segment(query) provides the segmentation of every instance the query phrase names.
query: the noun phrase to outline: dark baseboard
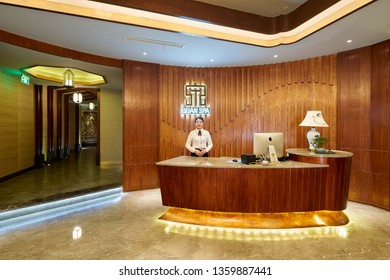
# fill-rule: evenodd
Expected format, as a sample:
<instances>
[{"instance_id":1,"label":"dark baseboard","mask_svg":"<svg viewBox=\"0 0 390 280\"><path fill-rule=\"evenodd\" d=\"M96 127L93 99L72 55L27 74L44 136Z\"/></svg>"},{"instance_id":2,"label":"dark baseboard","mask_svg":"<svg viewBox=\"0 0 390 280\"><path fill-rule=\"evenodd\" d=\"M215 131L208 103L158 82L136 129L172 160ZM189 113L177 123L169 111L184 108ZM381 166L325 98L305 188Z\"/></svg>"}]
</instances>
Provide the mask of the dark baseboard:
<instances>
[{"instance_id":1,"label":"dark baseboard","mask_svg":"<svg viewBox=\"0 0 390 280\"><path fill-rule=\"evenodd\" d=\"M16 172L5 176L0 178L0 183L4 182L18 176L23 174L36 168L34 167L36 166L32 166L27 168Z\"/></svg>"}]
</instances>

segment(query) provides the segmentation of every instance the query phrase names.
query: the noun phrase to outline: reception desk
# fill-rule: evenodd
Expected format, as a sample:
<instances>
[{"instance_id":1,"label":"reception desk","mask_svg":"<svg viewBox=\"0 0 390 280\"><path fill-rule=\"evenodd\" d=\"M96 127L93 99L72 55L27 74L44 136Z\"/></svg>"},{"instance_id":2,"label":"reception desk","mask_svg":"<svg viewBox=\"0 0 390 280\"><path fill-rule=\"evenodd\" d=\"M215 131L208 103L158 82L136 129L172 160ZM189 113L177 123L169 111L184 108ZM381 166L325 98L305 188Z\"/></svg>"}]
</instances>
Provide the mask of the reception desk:
<instances>
[{"instance_id":1,"label":"reception desk","mask_svg":"<svg viewBox=\"0 0 390 280\"><path fill-rule=\"evenodd\" d=\"M349 176L350 161L338 160L352 157L344 153L341 157L332 156L332 160L317 159L318 161L312 160L309 154L305 155L303 151L291 150L290 158L297 157L292 160L273 165L252 164L248 165L237 162L233 162L232 158L200 158L183 156L163 161L157 163L163 205L168 206L168 210L160 219L191 224L229 227L252 228L281 228L335 225L342 225L348 223L348 217L342 212L346 207L349 179L342 176ZM345 166L340 171L340 164ZM303 161L301 157L309 159Z\"/></svg>"}]
</instances>

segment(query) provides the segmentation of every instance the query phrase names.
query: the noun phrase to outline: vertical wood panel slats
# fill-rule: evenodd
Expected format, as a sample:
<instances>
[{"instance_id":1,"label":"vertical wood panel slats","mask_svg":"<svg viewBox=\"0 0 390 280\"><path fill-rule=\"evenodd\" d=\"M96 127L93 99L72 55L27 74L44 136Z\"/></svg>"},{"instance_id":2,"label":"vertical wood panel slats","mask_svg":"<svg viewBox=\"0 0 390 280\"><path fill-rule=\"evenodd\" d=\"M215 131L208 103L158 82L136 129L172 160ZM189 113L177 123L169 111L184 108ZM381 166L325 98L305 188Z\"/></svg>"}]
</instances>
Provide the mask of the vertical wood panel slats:
<instances>
[{"instance_id":1,"label":"vertical wood panel slats","mask_svg":"<svg viewBox=\"0 0 390 280\"><path fill-rule=\"evenodd\" d=\"M269 93L271 90L271 78L270 69L270 65L264 65L263 70L264 68L264 73L263 71L264 76L263 80L264 86L264 93Z\"/></svg>"},{"instance_id":2,"label":"vertical wood panel slats","mask_svg":"<svg viewBox=\"0 0 390 280\"><path fill-rule=\"evenodd\" d=\"M256 68L258 74L256 75L258 80L258 98L260 98L265 93L264 82L264 67L262 66L258 66L257 70Z\"/></svg>"},{"instance_id":3,"label":"vertical wood panel slats","mask_svg":"<svg viewBox=\"0 0 390 280\"><path fill-rule=\"evenodd\" d=\"M353 162L351 181L361 185L365 180L354 179L354 176L364 176L358 174L370 174L371 170L378 170L380 176L371 176L370 183L388 181L388 174L382 175L388 169L380 168L389 164L388 150L378 156L369 151L372 147L386 147L389 136L387 130L373 128L382 128L388 117L388 90L389 86L388 75L389 62L386 53L378 55L375 64L380 66L373 72L374 67L371 62L370 48L363 48L346 54L325 56L278 64L242 67L222 67L206 69L195 69L176 67L179 76L184 75L194 80L200 79L202 71L212 78L207 79L209 93L208 98L212 114L207 117L209 128L213 135L214 149L210 152L211 156L228 156L239 157L241 153L252 153L253 132L280 131L285 132L285 148L296 147L305 147L307 143L306 136L307 128L298 126L305 116L307 110L321 110L330 128L319 128L322 135L330 139L329 147L344 150L354 150L356 159L361 158L362 164ZM188 131L184 132L170 125L166 126L160 125L161 135L170 135L168 139L178 147L183 143L176 143L179 137L174 135L186 135ZM166 99L165 91L166 83L162 82L160 102L175 104L175 99ZM354 189L354 184L350 185L355 199L369 200L370 198L358 198L368 190ZM193 129L192 117L183 117L183 125L189 129ZM388 195L380 203L380 196L375 193L375 204L388 204ZM176 79L166 70L162 75L167 79ZM162 123L168 106L161 106ZM379 160L382 164L372 164L374 158ZM383 46L379 46L373 53L379 53ZM357 127L354 123L357 119L362 120ZM358 165L361 171L353 169ZM374 134L376 142L371 142ZM389 189L380 190L387 193ZM185 150L178 148L179 152ZM373 110L378 107L383 109ZM166 66L165 70L172 66Z\"/></svg>"},{"instance_id":4,"label":"vertical wood panel slats","mask_svg":"<svg viewBox=\"0 0 390 280\"><path fill-rule=\"evenodd\" d=\"M320 57L318 57L314 58L314 59L316 67L313 68L313 81L314 83L318 83L320 80L320 74L322 70L322 66L321 62L322 62Z\"/></svg>"},{"instance_id":5,"label":"vertical wood panel slats","mask_svg":"<svg viewBox=\"0 0 390 280\"><path fill-rule=\"evenodd\" d=\"M293 65L294 65L292 61L288 61L290 62L287 62L287 70L288 68L286 78L287 78L286 83L289 85L293 83L293 76L294 70Z\"/></svg>"},{"instance_id":6,"label":"vertical wood panel slats","mask_svg":"<svg viewBox=\"0 0 390 280\"><path fill-rule=\"evenodd\" d=\"M207 87L207 102L211 109L211 115L206 117L205 128L209 130L213 136L214 148L210 153L211 156L231 156L238 157L243 153L251 153L253 146L253 132L273 132L280 131L285 133L285 148L306 146L306 136L307 128L299 127L299 123L303 120L307 110L322 110L325 116L329 116L329 124L333 127L337 126L331 116L336 116L336 91L333 85L329 84L331 75L335 76L335 56L317 58L269 65L237 67L195 68L171 66L161 66L160 99L160 121L166 125L160 124L160 149L167 149L171 146L177 147L173 153L177 156L189 153L183 148L187 133L194 128L193 122L194 116L179 116L179 109L184 100L183 90L185 82L190 82L200 84L205 83ZM324 128L321 132L326 136L333 136L330 140L331 148L336 148L336 133L330 133L330 128ZM322 75L317 73L323 69L328 73ZM169 153L160 150L160 157ZM323 80L324 82L314 83L310 80Z\"/></svg>"},{"instance_id":7,"label":"vertical wood panel slats","mask_svg":"<svg viewBox=\"0 0 390 280\"><path fill-rule=\"evenodd\" d=\"M307 70L307 60L302 60L298 62L299 64L299 75L300 73L299 81L297 82L303 83L307 82L307 78L308 74Z\"/></svg>"},{"instance_id":8,"label":"vertical wood panel slats","mask_svg":"<svg viewBox=\"0 0 390 280\"><path fill-rule=\"evenodd\" d=\"M179 124L180 114L178 114L178 110L180 109L180 104L181 106L179 99L183 99L179 95L176 88L177 85L173 85L171 89L171 93L173 101L172 106L170 109L172 116L172 123L173 127L178 128ZM179 81L178 70L175 68L173 68L172 71L172 76L175 78L171 79L173 81L171 82Z\"/></svg>"},{"instance_id":9,"label":"vertical wood panel slats","mask_svg":"<svg viewBox=\"0 0 390 280\"><path fill-rule=\"evenodd\" d=\"M167 107L167 112L168 116L167 120L166 120L168 124L172 124L173 123L173 119L174 111L173 112L174 105L172 101L174 97L174 84L176 80L173 74L174 68L168 68L168 76L169 76L168 80L164 81L164 83L168 83L167 95L169 102L164 105Z\"/></svg>"}]
</instances>

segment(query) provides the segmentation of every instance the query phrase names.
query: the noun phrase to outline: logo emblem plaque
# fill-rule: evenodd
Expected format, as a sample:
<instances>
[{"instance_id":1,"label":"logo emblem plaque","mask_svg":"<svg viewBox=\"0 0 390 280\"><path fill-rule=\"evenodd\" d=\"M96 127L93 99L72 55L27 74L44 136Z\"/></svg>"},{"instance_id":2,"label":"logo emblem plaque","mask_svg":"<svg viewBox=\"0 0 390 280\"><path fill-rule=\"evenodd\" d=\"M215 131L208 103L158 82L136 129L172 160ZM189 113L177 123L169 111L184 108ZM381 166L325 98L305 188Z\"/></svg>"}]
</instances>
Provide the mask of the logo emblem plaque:
<instances>
[{"instance_id":1,"label":"logo emblem plaque","mask_svg":"<svg viewBox=\"0 0 390 280\"><path fill-rule=\"evenodd\" d=\"M199 85L195 84L189 85L185 85L184 90L184 105L181 109L181 114L185 115L192 114L210 114L210 109L207 105L206 99L207 95L207 90L206 85Z\"/></svg>"}]
</instances>

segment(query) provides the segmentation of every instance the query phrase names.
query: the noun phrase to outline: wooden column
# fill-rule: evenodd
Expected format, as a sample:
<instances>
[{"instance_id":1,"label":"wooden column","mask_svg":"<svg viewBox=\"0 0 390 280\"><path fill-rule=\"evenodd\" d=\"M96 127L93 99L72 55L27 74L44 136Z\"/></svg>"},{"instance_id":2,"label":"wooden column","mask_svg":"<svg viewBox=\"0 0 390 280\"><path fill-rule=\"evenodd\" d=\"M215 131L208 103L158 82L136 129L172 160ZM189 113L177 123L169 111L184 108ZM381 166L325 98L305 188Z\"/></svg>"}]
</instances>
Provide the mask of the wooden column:
<instances>
[{"instance_id":1,"label":"wooden column","mask_svg":"<svg viewBox=\"0 0 390 280\"><path fill-rule=\"evenodd\" d=\"M80 106L79 104L75 104L75 143L74 152L77 153L81 151L80 136Z\"/></svg>"},{"instance_id":2,"label":"wooden column","mask_svg":"<svg viewBox=\"0 0 390 280\"><path fill-rule=\"evenodd\" d=\"M43 142L43 123L42 94L42 86L40 85L34 85L34 101L35 113L34 111L35 119L35 155L34 159L35 167L40 167L44 166Z\"/></svg>"},{"instance_id":3,"label":"wooden column","mask_svg":"<svg viewBox=\"0 0 390 280\"><path fill-rule=\"evenodd\" d=\"M64 150L64 157L70 157L70 152L69 133L69 95L64 95Z\"/></svg>"},{"instance_id":4,"label":"wooden column","mask_svg":"<svg viewBox=\"0 0 390 280\"><path fill-rule=\"evenodd\" d=\"M64 149L62 141L62 101L63 95L58 93L57 92L56 104L57 102L56 114L57 118L56 119L56 125L57 127L56 134L57 144L56 142L57 150L57 158L61 159L62 158L64 157Z\"/></svg>"},{"instance_id":5,"label":"wooden column","mask_svg":"<svg viewBox=\"0 0 390 280\"><path fill-rule=\"evenodd\" d=\"M123 66L123 187L124 191L138 190L158 187L158 176L156 164L158 160L159 130L158 96L159 76L159 66L156 64L145 63L130 61L124 61Z\"/></svg>"},{"instance_id":6,"label":"wooden column","mask_svg":"<svg viewBox=\"0 0 390 280\"><path fill-rule=\"evenodd\" d=\"M97 98L97 121L98 125L97 125L96 144L96 165L99 166L100 164L101 155L100 148L101 147L100 142L100 135L101 117L100 119L101 111L101 107L100 100L101 102L100 95L100 89L97 93L96 100Z\"/></svg>"},{"instance_id":7,"label":"wooden column","mask_svg":"<svg viewBox=\"0 0 390 280\"><path fill-rule=\"evenodd\" d=\"M53 95L54 88L50 86L48 87L47 88L47 153L46 162L49 164L54 161L55 161L56 157L56 155L54 145L54 105L54 93Z\"/></svg>"}]
</instances>

